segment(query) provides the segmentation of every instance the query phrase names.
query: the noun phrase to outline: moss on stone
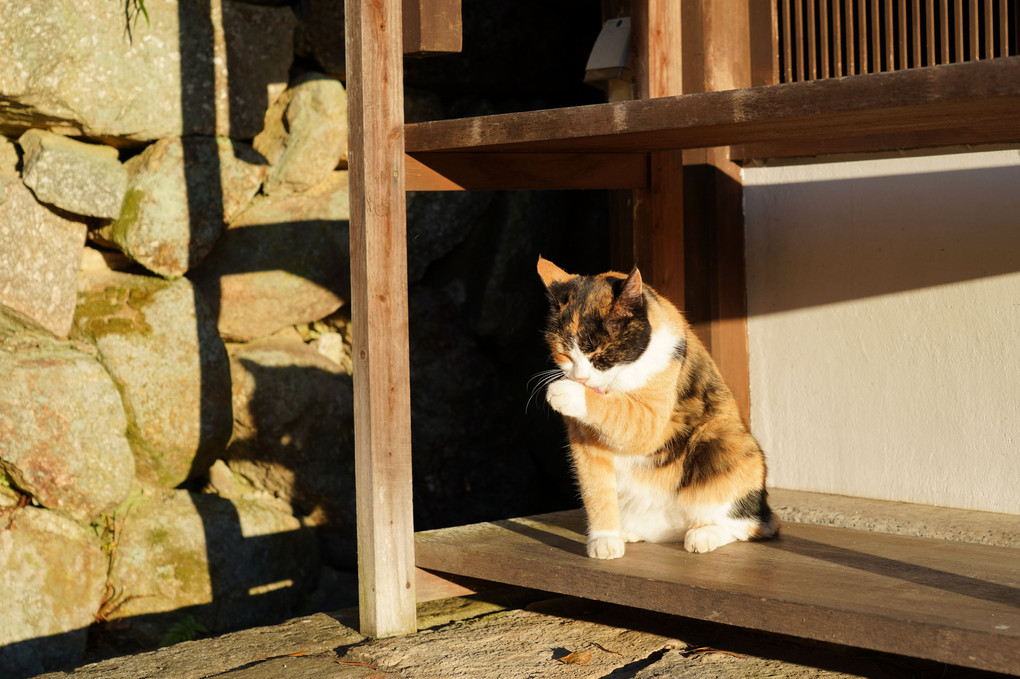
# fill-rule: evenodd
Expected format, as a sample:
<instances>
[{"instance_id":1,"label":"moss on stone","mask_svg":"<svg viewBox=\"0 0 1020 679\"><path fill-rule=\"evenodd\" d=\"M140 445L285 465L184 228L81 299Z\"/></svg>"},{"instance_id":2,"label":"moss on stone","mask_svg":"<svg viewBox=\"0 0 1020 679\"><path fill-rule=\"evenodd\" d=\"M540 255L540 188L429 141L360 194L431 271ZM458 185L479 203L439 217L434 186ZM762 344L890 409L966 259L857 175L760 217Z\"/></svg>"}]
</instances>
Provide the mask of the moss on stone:
<instances>
[{"instance_id":1,"label":"moss on stone","mask_svg":"<svg viewBox=\"0 0 1020 679\"><path fill-rule=\"evenodd\" d=\"M128 244L128 235L133 227L137 222L141 213L141 206L144 200L148 197L148 193L134 188L129 188L125 195L122 205L120 217L110 225L109 236L113 242L126 249Z\"/></svg>"},{"instance_id":2,"label":"moss on stone","mask_svg":"<svg viewBox=\"0 0 1020 679\"><path fill-rule=\"evenodd\" d=\"M168 287L169 283L161 279L133 276L129 283L122 283L114 278L109 286L98 290L87 290L79 293L78 302L75 312L75 324L83 330L85 334L95 339L108 335L148 335L152 333L152 327L146 320L145 310L152 302L155 295Z\"/></svg>"}]
</instances>

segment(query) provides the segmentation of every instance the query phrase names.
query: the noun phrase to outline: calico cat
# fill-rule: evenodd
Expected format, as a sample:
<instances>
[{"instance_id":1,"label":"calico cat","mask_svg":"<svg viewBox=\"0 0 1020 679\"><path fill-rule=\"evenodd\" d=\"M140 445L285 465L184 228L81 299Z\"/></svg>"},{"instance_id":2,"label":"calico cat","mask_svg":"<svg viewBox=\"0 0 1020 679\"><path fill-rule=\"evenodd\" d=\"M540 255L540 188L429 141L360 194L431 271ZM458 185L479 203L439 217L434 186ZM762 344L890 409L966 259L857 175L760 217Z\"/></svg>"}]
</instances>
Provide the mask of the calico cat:
<instances>
[{"instance_id":1,"label":"calico cat","mask_svg":"<svg viewBox=\"0 0 1020 679\"><path fill-rule=\"evenodd\" d=\"M685 550L703 553L737 540L765 539L775 535L779 528L767 502L766 467L761 448L743 424L735 401L708 352L677 309L643 282L637 268L629 275L613 272L592 276L571 275L540 256L537 270L547 289L551 307L545 337L559 370L550 375L545 397L552 408L563 415L568 430L572 460L588 521L587 556L606 560L623 556L626 541L666 542L683 540Z\"/></svg>"}]
</instances>

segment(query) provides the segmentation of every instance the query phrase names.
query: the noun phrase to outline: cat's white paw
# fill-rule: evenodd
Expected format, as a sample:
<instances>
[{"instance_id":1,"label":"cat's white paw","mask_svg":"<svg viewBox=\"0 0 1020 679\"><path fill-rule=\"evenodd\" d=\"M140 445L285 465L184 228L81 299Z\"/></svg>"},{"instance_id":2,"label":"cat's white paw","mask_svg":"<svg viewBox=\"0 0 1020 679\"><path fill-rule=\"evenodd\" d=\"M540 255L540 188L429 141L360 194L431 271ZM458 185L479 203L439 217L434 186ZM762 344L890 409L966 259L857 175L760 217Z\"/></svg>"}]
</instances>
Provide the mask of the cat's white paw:
<instances>
[{"instance_id":1,"label":"cat's white paw","mask_svg":"<svg viewBox=\"0 0 1020 679\"><path fill-rule=\"evenodd\" d=\"M546 394L547 401L552 408L563 415L583 420L587 413L585 392L586 388L582 384L567 378L563 378L554 382L548 386Z\"/></svg>"},{"instance_id":2,"label":"cat's white paw","mask_svg":"<svg viewBox=\"0 0 1020 679\"><path fill-rule=\"evenodd\" d=\"M625 546L623 539L616 533L607 534L603 533L594 533L588 536L587 547L587 555L592 558L605 559L614 559L624 556Z\"/></svg>"},{"instance_id":3,"label":"cat's white paw","mask_svg":"<svg viewBox=\"0 0 1020 679\"><path fill-rule=\"evenodd\" d=\"M721 546L736 540L731 532L717 525L706 525L689 529L684 538L684 547L687 551L701 553L712 551Z\"/></svg>"}]
</instances>

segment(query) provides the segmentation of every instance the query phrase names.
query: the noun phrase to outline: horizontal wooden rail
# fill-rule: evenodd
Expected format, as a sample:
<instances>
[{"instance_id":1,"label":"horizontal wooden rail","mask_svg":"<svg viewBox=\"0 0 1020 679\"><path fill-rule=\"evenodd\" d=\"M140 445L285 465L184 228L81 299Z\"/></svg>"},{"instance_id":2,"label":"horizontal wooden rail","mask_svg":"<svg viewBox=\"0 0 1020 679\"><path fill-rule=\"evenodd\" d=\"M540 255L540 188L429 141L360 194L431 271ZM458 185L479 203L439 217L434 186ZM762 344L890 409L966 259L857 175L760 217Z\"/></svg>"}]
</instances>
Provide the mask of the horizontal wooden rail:
<instances>
[{"instance_id":1,"label":"horizontal wooden rail","mask_svg":"<svg viewBox=\"0 0 1020 679\"><path fill-rule=\"evenodd\" d=\"M826 153L845 150L882 151L947 145L1020 142L1020 56L1000 59L735 90L471 118L436 121L406 125L406 151L417 157L424 153L628 153L658 150L744 145L743 157L749 157L758 143L775 155Z\"/></svg>"}]
</instances>

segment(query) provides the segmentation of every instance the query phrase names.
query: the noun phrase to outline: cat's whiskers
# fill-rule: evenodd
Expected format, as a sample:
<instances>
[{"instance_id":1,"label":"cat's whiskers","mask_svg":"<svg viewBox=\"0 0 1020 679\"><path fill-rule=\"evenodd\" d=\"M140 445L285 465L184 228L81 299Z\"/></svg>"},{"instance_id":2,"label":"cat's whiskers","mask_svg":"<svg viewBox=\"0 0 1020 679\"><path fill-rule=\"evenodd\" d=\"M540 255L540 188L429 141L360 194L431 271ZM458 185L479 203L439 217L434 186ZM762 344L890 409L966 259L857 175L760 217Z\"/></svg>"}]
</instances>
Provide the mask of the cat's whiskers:
<instances>
[{"instance_id":1,"label":"cat's whiskers","mask_svg":"<svg viewBox=\"0 0 1020 679\"><path fill-rule=\"evenodd\" d=\"M563 372L558 368L556 369L544 370L537 373L530 378L528 382L530 388L533 382L535 385L532 389L525 407L525 413L527 413L528 408L538 392L542 390L553 382L563 377Z\"/></svg>"}]
</instances>

